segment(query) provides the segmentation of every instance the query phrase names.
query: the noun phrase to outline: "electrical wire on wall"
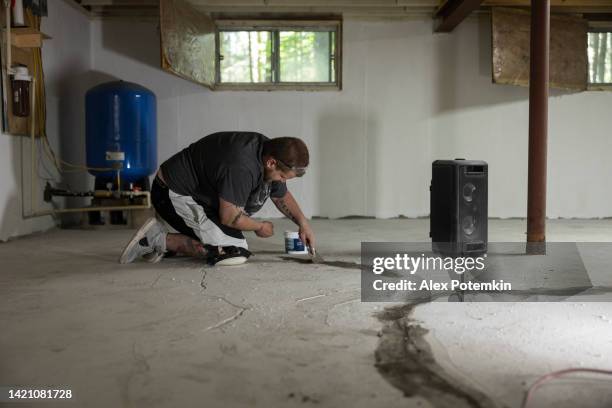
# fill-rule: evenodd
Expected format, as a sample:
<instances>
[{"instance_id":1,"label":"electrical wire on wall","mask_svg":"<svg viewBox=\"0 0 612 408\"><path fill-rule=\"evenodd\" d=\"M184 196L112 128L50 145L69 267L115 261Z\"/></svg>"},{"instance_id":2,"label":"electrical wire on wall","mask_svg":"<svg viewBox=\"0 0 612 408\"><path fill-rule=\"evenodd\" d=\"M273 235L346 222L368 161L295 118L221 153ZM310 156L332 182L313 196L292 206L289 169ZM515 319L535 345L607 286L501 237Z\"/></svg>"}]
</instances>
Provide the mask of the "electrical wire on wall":
<instances>
[{"instance_id":1,"label":"electrical wire on wall","mask_svg":"<svg viewBox=\"0 0 612 408\"><path fill-rule=\"evenodd\" d=\"M46 132L46 99L44 73L41 48L35 48L33 51L33 75L36 79L35 84L36 88L35 90L37 97L33 109L36 109L36 122L35 127L41 140L42 149L47 157L53 164L59 174L67 173L86 172L90 170L99 171L110 171L114 168L92 167L81 164L72 163L62 159L56 154L51 145ZM40 31L41 25L41 17L34 15L31 9L26 9L25 17L28 25Z\"/></svg>"},{"instance_id":2,"label":"electrical wire on wall","mask_svg":"<svg viewBox=\"0 0 612 408\"><path fill-rule=\"evenodd\" d=\"M22 182L22 215L24 219L68 213L103 211L145 210L151 208L150 192L140 191L119 192L120 196L126 197L131 200L135 198L144 199L142 203L129 204L88 206L75 208L57 208L38 210L38 179L47 180L44 197L47 202L54 196L48 194L47 189L52 187L49 182L59 179L65 173L95 171L116 171L119 178L119 169L107 167L91 167L86 165L73 163L63 160L57 155L52 147L46 132L46 101L42 51L40 47L30 48L27 64L31 71L30 98L30 115L29 128L31 160L30 206L29 211L26 207L23 166L21 170ZM27 26L36 30L40 33L41 17L34 15L32 9L27 8L25 12L25 22ZM5 0L7 20L6 40L3 44L2 51L7 53L6 61L10 61L11 47L5 44L11 44L10 38L10 8ZM49 169L46 162L51 162L56 170L57 175ZM87 191L78 196L95 196L95 192ZM41 169L45 174L41 174Z\"/></svg>"}]
</instances>

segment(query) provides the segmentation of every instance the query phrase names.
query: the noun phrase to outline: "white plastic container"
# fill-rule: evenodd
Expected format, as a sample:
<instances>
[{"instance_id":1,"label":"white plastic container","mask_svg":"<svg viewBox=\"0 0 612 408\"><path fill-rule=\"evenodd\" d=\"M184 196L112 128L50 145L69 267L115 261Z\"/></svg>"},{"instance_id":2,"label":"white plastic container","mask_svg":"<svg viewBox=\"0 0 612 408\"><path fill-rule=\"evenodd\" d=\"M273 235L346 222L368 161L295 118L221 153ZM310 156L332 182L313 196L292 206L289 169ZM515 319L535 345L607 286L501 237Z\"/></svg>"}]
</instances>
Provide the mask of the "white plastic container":
<instances>
[{"instance_id":1,"label":"white plastic container","mask_svg":"<svg viewBox=\"0 0 612 408\"><path fill-rule=\"evenodd\" d=\"M25 26L24 17L24 15L23 0L15 0L12 12L13 19L12 20L13 26Z\"/></svg>"},{"instance_id":2,"label":"white plastic container","mask_svg":"<svg viewBox=\"0 0 612 408\"><path fill-rule=\"evenodd\" d=\"M308 254L308 250L307 246L303 243L299 237L299 233L294 231L285 231L285 252L288 254L295 255Z\"/></svg>"}]
</instances>

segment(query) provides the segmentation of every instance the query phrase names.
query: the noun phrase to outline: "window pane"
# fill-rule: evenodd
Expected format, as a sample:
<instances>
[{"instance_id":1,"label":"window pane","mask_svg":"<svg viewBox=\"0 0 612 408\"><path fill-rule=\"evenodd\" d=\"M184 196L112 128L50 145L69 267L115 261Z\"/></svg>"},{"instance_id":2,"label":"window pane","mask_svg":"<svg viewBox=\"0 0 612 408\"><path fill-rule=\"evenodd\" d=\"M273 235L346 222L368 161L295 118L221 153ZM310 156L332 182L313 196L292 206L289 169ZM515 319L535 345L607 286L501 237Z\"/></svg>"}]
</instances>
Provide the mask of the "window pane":
<instances>
[{"instance_id":1,"label":"window pane","mask_svg":"<svg viewBox=\"0 0 612 408\"><path fill-rule=\"evenodd\" d=\"M612 83L612 32L595 33L593 32L588 34L588 48L589 70L589 83Z\"/></svg>"},{"instance_id":2,"label":"window pane","mask_svg":"<svg viewBox=\"0 0 612 408\"><path fill-rule=\"evenodd\" d=\"M251 83L272 82L272 67L271 58L272 52L271 33L264 31L241 31L229 32L220 32L220 53L221 57L220 66L220 82L232 82Z\"/></svg>"},{"instance_id":3,"label":"window pane","mask_svg":"<svg viewBox=\"0 0 612 408\"><path fill-rule=\"evenodd\" d=\"M335 78L333 69L333 61L330 56L333 51L331 47L333 43L333 33L317 31L318 32L298 31L279 31L280 49L280 82L334 82Z\"/></svg>"}]
</instances>

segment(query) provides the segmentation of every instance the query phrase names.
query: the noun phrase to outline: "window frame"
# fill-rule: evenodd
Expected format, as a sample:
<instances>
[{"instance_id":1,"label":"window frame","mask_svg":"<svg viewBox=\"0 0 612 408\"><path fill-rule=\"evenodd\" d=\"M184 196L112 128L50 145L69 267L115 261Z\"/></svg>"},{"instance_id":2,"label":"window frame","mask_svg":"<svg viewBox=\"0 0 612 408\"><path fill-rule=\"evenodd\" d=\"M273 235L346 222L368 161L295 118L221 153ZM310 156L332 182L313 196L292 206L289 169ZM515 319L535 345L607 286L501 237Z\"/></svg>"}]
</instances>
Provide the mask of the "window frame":
<instances>
[{"instance_id":1,"label":"window frame","mask_svg":"<svg viewBox=\"0 0 612 408\"><path fill-rule=\"evenodd\" d=\"M612 91L612 82L604 83L594 83L590 82L590 76L588 75L590 71L590 67L588 57L587 58L587 90L592 91ZM587 40L586 49L588 54L589 47L588 40L588 35L591 33L612 33L612 26L608 24L600 26L596 26L591 22L587 30Z\"/></svg>"},{"instance_id":2,"label":"window frame","mask_svg":"<svg viewBox=\"0 0 612 408\"><path fill-rule=\"evenodd\" d=\"M334 17L333 19L285 20L251 19L221 19L215 20L215 90L260 91L289 90L296 91L338 91L342 89L342 20ZM334 52L332 56L333 60L335 77L333 82L326 83L320 82L277 82L279 71L279 31L335 31ZM273 82L252 83L248 82L240 83L229 83L220 81L221 68L220 39L220 33L228 31L271 31L273 40L272 69Z\"/></svg>"}]
</instances>

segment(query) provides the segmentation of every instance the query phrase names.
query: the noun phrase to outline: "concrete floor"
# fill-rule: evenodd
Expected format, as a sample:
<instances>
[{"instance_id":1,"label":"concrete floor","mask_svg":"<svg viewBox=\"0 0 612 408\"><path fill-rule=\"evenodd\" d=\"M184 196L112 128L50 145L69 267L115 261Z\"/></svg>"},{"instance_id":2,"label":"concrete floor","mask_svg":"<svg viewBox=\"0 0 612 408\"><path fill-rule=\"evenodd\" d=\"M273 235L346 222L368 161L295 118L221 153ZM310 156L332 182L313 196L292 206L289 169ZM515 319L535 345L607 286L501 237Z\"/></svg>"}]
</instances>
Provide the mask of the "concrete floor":
<instances>
[{"instance_id":1,"label":"concrete floor","mask_svg":"<svg viewBox=\"0 0 612 408\"><path fill-rule=\"evenodd\" d=\"M391 304L360 302L360 241L427 241L428 220L313 220L321 254L334 265L307 265L284 259L282 231L291 227L285 220L275 222L277 234L268 240L249 237L255 256L247 265L229 268L207 268L192 259L173 258L154 265L143 263L119 266L115 260L132 231L57 230L0 244L0 316L3 324L0 339L0 385L65 387L73 390L74 399L34 406L123 407L185 407L298 406L353 407L470 406L470 403L406 396L375 368L375 355L384 323L376 317ZM575 366L612 368L612 303L448 303L436 302L416 306L410 319L429 331L425 337L437 362L453 378L487 395L496 406L518 407L526 387L539 376L553 370ZM577 376L542 387L532 406L612 406L610 378ZM612 241L612 220L582 221L550 221L547 235L550 241ZM525 237L523 220L491 220L490 241L521 241Z\"/></svg>"}]
</instances>

